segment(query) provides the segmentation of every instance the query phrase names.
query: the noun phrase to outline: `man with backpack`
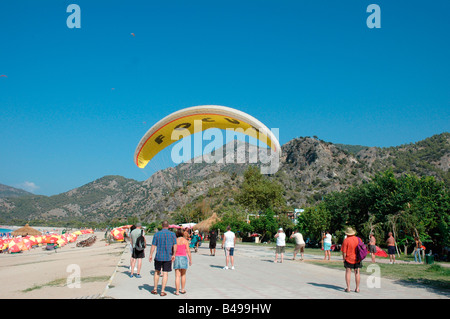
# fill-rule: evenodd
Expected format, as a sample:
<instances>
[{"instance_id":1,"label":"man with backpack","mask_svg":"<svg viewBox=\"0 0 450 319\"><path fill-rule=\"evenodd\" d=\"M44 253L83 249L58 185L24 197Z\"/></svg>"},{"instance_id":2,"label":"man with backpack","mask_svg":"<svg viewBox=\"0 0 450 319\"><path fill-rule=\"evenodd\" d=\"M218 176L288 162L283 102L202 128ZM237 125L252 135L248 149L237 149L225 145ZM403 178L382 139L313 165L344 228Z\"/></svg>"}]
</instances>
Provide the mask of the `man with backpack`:
<instances>
[{"instance_id":1,"label":"man with backpack","mask_svg":"<svg viewBox=\"0 0 450 319\"><path fill-rule=\"evenodd\" d=\"M146 246L145 235L144 231L141 223L137 223L135 229L131 231L130 236L132 248L131 267L130 277L133 277L134 268L137 260L137 274L134 276L137 278L141 278L140 272L142 264L142 260L145 256L144 250Z\"/></svg>"},{"instance_id":2,"label":"man with backpack","mask_svg":"<svg viewBox=\"0 0 450 319\"><path fill-rule=\"evenodd\" d=\"M360 278L360 268L362 268L362 260L365 256L364 253L359 253L357 248L361 241L361 239L354 235L357 233L349 226L345 231L346 237L343 242L341 250L342 252L345 270L346 270L345 275L346 286L345 292L350 292L350 287L351 273L353 269L355 274L356 287L355 292L359 292ZM367 255L367 249L366 252Z\"/></svg>"}]
</instances>

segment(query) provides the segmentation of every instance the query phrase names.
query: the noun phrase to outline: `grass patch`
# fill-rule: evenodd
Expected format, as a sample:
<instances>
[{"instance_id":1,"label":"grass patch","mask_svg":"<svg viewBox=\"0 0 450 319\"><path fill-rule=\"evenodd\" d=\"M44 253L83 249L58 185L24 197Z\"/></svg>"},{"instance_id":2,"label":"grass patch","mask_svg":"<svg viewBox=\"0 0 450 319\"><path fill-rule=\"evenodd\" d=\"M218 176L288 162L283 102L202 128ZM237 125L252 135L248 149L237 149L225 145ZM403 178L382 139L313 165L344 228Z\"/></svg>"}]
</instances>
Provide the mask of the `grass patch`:
<instances>
[{"instance_id":1,"label":"grass patch","mask_svg":"<svg viewBox=\"0 0 450 319\"><path fill-rule=\"evenodd\" d=\"M67 278L59 278L44 284L39 285L35 285L22 291L24 293L40 289L46 287L63 287L67 285ZM82 277L81 279L81 283L100 282L107 282L110 278L110 276L93 276L89 277Z\"/></svg>"},{"instance_id":2,"label":"grass patch","mask_svg":"<svg viewBox=\"0 0 450 319\"><path fill-rule=\"evenodd\" d=\"M380 268L381 277L401 281L406 283L423 285L432 288L440 290L450 294L450 268L441 266L438 264L429 265L425 264L393 264L376 263ZM306 262L322 266L338 269L344 271L343 262L339 261L306 261ZM372 264L369 262L363 262L363 267L361 270L361 274L371 274L371 272L367 272L367 267Z\"/></svg>"}]
</instances>

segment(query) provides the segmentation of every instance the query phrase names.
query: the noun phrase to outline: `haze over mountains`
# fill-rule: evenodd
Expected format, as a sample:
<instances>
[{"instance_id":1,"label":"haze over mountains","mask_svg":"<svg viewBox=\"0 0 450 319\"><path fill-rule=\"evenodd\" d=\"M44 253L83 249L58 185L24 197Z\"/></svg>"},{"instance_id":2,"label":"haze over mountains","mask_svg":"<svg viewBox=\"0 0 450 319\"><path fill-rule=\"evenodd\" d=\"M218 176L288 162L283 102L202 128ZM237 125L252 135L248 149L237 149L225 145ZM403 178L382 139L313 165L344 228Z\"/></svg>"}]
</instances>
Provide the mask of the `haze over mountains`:
<instances>
[{"instance_id":1,"label":"haze over mountains","mask_svg":"<svg viewBox=\"0 0 450 319\"><path fill-rule=\"evenodd\" d=\"M119 217L136 216L142 221L150 222L165 217L187 205L207 205L209 210L218 212L227 207L235 205L233 198L243 179L243 173L249 164L241 164L203 163L184 163L157 172L145 181L138 181L120 176L106 176L64 193L52 196L34 195L25 191L0 184L0 222L5 224L16 221L91 221L100 222ZM310 137L302 137L294 139L283 145L279 171L269 177L280 182L285 189L284 195L289 209L300 208L314 204L329 192L343 190L350 186L369 180L375 173L390 169L396 174L412 173L421 176L432 176L450 186L450 133L442 133L416 143L387 148L370 147L335 144ZM236 141L235 148L236 162L241 163L251 155L245 143Z\"/></svg>"}]
</instances>

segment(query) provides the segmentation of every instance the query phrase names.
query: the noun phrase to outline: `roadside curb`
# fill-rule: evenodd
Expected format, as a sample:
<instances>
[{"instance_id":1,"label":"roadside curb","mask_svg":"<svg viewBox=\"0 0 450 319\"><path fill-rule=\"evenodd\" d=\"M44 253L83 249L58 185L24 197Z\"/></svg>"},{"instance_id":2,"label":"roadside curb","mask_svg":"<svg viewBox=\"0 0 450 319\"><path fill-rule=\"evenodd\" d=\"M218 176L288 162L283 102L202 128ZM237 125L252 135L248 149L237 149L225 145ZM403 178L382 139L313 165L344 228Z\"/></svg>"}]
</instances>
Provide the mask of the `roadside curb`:
<instances>
[{"instance_id":1,"label":"roadside curb","mask_svg":"<svg viewBox=\"0 0 450 319\"><path fill-rule=\"evenodd\" d=\"M105 298L107 297L106 295L109 289L111 284L114 279L120 264L121 264L123 255L128 247L128 245L125 245L123 251L119 260L115 268L113 273L107 283L105 288L103 292L99 297L99 299Z\"/></svg>"}]
</instances>

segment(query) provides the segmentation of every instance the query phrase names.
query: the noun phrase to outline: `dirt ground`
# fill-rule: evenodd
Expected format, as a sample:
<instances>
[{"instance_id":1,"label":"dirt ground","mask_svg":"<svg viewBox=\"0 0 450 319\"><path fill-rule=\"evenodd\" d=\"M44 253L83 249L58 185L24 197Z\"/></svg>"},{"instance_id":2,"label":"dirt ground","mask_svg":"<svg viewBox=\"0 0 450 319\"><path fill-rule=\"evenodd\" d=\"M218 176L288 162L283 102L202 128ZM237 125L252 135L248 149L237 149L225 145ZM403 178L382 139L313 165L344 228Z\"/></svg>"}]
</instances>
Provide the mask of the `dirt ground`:
<instances>
[{"instance_id":1,"label":"dirt ground","mask_svg":"<svg viewBox=\"0 0 450 319\"><path fill-rule=\"evenodd\" d=\"M68 244L54 251L48 251L43 247L39 247L17 254L0 254L0 299L60 299L83 298L97 298L101 296L117 265L125 248L126 243L114 243L108 246L104 240L104 232L96 232L98 233L79 236L77 242L94 235L98 236L96 241L91 247L76 247L76 242Z\"/></svg>"}]
</instances>

